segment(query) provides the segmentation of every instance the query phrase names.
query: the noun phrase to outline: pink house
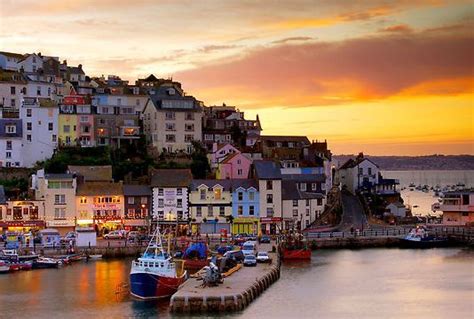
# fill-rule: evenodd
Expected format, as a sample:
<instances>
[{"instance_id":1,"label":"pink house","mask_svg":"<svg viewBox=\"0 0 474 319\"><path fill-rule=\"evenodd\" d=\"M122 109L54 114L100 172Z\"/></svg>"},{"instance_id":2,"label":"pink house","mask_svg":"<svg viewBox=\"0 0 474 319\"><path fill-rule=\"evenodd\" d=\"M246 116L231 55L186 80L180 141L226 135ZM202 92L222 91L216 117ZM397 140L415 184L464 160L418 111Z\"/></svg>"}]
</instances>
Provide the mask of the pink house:
<instances>
[{"instance_id":1,"label":"pink house","mask_svg":"<svg viewBox=\"0 0 474 319\"><path fill-rule=\"evenodd\" d=\"M250 167L253 161L247 157L239 152L240 153L233 153L228 155L218 164L218 168L216 174L216 179L247 179L249 175Z\"/></svg>"},{"instance_id":2,"label":"pink house","mask_svg":"<svg viewBox=\"0 0 474 319\"><path fill-rule=\"evenodd\" d=\"M239 153L241 152L231 144L229 143L220 144L214 143L213 145L212 152L210 155L210 160L211 166L212 168L216 168L220 162L230 154Z\"/></svg>"}]
</instances>

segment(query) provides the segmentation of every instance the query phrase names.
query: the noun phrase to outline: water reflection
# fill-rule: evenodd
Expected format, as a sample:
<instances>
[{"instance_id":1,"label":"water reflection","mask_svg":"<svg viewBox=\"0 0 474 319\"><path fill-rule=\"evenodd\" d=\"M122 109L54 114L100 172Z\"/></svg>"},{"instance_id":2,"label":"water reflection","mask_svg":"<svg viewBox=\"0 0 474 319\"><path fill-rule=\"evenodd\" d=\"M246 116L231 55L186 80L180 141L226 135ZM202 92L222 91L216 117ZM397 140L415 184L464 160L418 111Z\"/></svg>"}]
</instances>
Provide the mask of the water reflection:
<instances>
[{"instance_id":1,"label":"water reflection","mask_svg":"<svg viewBox=\"0 0 474 319\"><path fill-rule=\"evenodd\" d=\"M226 317L261 318L426 318L467 318L473 315L472 301L474 286L473 266L474 250L449 248L426 250L376 249L356 250L321 250L315 252L310 262L283 262L281 278L244 311ZM0 275L0 292L1 318L129 318L148 318L152 317L169 318L168 301L138 301L131 298L126 290L117 290L121 283L127 284L130 260L115 260L74 264L59 270L49 269Z\"/></svg>"}]
</instances>

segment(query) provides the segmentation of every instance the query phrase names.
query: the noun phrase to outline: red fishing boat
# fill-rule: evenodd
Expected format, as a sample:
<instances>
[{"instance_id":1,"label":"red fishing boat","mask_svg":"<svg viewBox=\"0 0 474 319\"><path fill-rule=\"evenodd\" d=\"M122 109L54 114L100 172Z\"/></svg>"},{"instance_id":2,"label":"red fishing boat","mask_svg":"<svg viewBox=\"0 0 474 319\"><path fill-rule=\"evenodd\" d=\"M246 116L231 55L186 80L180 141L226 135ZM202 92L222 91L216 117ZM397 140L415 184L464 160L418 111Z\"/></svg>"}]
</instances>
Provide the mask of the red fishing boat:
<instances>
[{"instance_id":1,"label":"red fishing boat","mask_svg":"<svg viewBox=\"0 0 474 319\"><path fill-rule=\"evenodd\" d=\"M311 249L307 247L306 241L304 241L302 235L298 234L293 235L288 235L285 239L282 244L281 250L281 254L282 260L311 260Z\"/></svg>"}]
</instances>

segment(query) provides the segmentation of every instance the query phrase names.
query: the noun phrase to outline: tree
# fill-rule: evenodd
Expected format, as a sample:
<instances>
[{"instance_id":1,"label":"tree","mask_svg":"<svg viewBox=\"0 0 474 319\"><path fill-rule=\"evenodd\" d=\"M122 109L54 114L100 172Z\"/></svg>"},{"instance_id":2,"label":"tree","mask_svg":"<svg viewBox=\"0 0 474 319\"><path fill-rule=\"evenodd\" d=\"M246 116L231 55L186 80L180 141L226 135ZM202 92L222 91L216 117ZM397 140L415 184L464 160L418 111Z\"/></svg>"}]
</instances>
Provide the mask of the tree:
<instances>
[{"instance_id":1,"label":"tree","mask_svg":"<svg viewBox=\"0 0 474 319\"><path fill-rule=\"evenodd\" d=\"M194 178L197 179L204 179L210 171L210 167L208 159L206 150L201 143L197 141L193 141L192 144L193 148L193 152L191 155L192 162L190 167Z\"/></svg>"}]
</instances>

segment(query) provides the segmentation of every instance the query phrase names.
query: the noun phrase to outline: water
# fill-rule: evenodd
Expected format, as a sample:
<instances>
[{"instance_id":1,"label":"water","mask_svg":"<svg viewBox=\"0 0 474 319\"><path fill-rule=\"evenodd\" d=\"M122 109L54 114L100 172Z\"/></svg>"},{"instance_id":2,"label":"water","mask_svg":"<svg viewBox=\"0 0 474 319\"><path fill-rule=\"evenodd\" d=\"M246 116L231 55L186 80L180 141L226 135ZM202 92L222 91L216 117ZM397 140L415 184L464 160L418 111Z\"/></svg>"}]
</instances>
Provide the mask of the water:
<instances>
[{"instance_id":1,"label":"water","mask_svg":"<svg viewBox=\"0 0 474 319\"><path fill-rule=\"evenodd\" d=\"M474 187L474 170L448 171L434 170L432 171L383 171L381 172L384 178L392 178L400 180L400 188L406 187L401 193L404 203L412 207L412 213L415 215L440 214L442 212L433 212L431 206L435 203L439 203L439 197L435 195L432 191L425 193L421 191L411 191L407 188L412 183L416 185L423 185L434 186L439 185L440 187L451 186L460 183L464 184L466 188Z\"/></svg>"},{"instance_id":2,"label":"water","mask_svg":"<svg viewBox=\"0 0 474 319\"><path fill-rule=\"evenodd\" d=\"M379 249L353 250L327 250L314 252L312 262L283 265L281 278L242 312L225 316L231 318L421 318L468 318L473 316L474 280L474 251L450 248L425 250ZM127 281L130 260L116 260L80 263L57 270L39 270L0 275L0 301L2 318L107 318L164 318L175 317L169 313L166 302L146 302L134 301L126 294L116 294L116 285Z\"/></svg>"}]
</instances>

